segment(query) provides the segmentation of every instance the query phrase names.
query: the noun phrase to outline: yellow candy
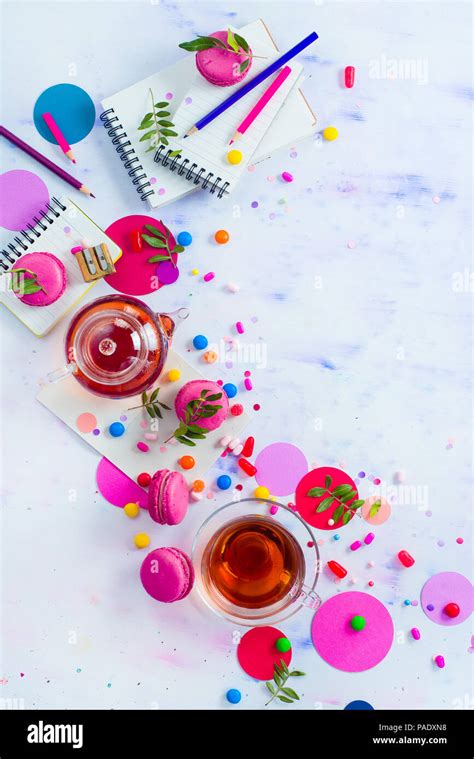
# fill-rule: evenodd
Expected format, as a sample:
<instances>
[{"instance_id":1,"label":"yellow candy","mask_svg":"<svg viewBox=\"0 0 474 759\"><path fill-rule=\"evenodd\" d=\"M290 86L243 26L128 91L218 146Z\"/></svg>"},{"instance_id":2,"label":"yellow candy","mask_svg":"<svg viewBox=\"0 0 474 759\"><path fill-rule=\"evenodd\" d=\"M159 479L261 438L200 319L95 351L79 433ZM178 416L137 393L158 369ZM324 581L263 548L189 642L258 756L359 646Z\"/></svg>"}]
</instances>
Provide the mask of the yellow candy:
<instances>
[{"instance_id":1,"label":"yellow candy","mask_svg":"<svg viewBox=\"0 0 474 759\"><path fill-rule=\"evenodd\" d=\"M191 272L191 274L195 276L199 274L199 270L197 269L193 269Z\"/></svg>"},{"instance_id":2,"label":"yellow candy","mask_svg":"<svg viewBox=\"0 0 474 759\"><path fill-rule=\"evenodd\" d=\"M179 380L181 376L181 371L177 369L173 369L168 372L168 379L170 382L174 382Z\"/></svg>"},{"instance_id":3,"label":"yellow candy","mask_svg":"<svg viewBox=\"0 0 474 759\"><path fill-rule=\"evenodd\" d=\"M264 499L268 499L270 495L270 493L269 489L264 486L258 486L254 491L254 496L257 498Z\"/></svg>"},{"instance_id":4,"label":"yellow candy","mask_svg":"<svg viewBox=\"0 0 474 759\"><path fill-rule=\"evenodd\" d=\"M124 507L124 511L128 518L135 518L138 516L140 509L138 504L130 502L131 503L127 503Z\"/></svg>"},{"instance_id":5,"label":"yellow candy","mask_svg":"<svg viewBox=\"0 0 474 759\"><path fill-rule=\"evenodd\" d=\"M149 546L150 544L150 536L145 533L139 533L134 536L134 540L135 546L139 549L145 548Z\"/></svg>"},{"instance_id":6,"label":"yellow candy","mask_svg":"<svg viewBox=\"0 0 474 759\"><path fill-rule=\"evenodd\" d=\"M235 165L239 164L242 160L243 156L241 152L241 151L234 149L230 151L229 151L227 155L227 159L229 163Z\"/></svg>"},{"instance_id":7,"label":"yellow candy","mask_svg":"<svg viewBox=\"0 0 474 759\"><path fill-rule=\"evenodd\" d=\"M323 135L326 140L328 141L332 141L338 138L338 131L335 127L331 126L330 127L326 127L323 131Z\"/></svg>"}]
</instances>

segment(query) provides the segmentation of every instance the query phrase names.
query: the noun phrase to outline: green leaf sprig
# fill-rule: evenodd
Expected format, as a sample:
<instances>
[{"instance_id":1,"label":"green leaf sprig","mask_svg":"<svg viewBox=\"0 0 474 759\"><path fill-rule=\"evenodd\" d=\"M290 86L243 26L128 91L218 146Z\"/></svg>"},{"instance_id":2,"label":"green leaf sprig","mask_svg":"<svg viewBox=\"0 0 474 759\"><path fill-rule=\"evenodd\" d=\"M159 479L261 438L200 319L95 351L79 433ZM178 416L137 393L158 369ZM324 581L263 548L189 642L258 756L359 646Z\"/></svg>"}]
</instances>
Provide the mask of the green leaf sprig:
<instances>
[{"instance_id":1,"label":"green leaf sprig","mask_svg":"<svg viewBox=\"0 0 474 759\"><path fill-rule=\"evenodd\" d=\"M182 421L174 432L165 442L166 443L174 437L181 443L193 447L197 444L195 441L204 439L208 433L208 430L197 425L196 422L201 419L205 419L214 416L222 406L213 404L222 397L222 393L214 393L213 395L209 389L203 389L199 398L190 401L186 407L184 421Z\"/></svg>"},{"instance_id":2,"label":"green leaf sprig","mask_svg":"<svg viewBox=\"0 0 474 759\"><path fill-rule=\"evenodd\" d=\"M138 406L127 409L132 410L139 408L144 408L148 414L153 420L154 418L163 419L161 408L171 412L171 408L158 400L159 393L161 388L158 387L148 396L147 392L143 392L141 398L143 403Z\"/></svg>"},{"instance_id":3,"label":"green leaf sprig","mask_svg":"<svg viewBox=\"0 0 474 759\"><path fill-rule=\"evenodd\" d=\"M29 269L22 268L11 269L9 273L11 276L10 286L14 293L21 296L30 295L42 291L47 295L47 292L43 286L39 283L37 274ZM26 274L30 275L27 278Z\"/></svg>"},{"instance_id":4,"label":"green leaf sprig","mask_svg":"<svg viewBox=\"0 0 474 759\"><path fill-rule=\"evenodd\" d=\"M215 48L220 48L230 53L238 55L246 54L246 58L240 63L239 69L241 74L249 67L251 59L259 57L251 54L248 42L240 35L229 29L227 31L227 41L225 42L215 37L198 35L196 39L179 44L179 47L189 52L197 52L208 49Z\"/></svg>"},{"instance_id":5,"label":"green leaf sprig","mask_svg":"<svg viewBox=\"0 0 474 759\"><path fill-rule=\"evenodd\" d=\"M372 518L376 516L381 507L381 499L377 499L371 506L369 511L368 518Z\"/></svg>"},{"instance_id":6,"label":"green leaf sprig","mask_svg":"<svg viewBox=\"0 0 474 759\"><path fill-rule=\"evenodd\" d=\"M171 234L168 228L167 228L160 219L160 222L163 226L165 231L163 233L160 229L148 224L144 225L144 228L151 232L153 236L142 233L142 239L152 247L163 250L164 252L153 256L147 260L149 263L153 263L165 261L170 261L176 269L176 265L172 257L173 254L178 254L184 251L184 247L175 243L175 244L172 250L170 246L171 238Z\"/></svg>"},{"instance_id":7,"label":"green leaf sprig","mask_svg":"<svg viewBox=\"0 0 474 759\"><path fill-rule=\"evenodd\" d=\"M280 666L274 663L274 669L273 682L266 681L266 687L272 696L265 706L269 705L275 698L285 703L292 703L296 700L300 700L298 694L291 688L285 685L290 677L298 677L305 676L305 673L297 670L293 670L290 672L286 664L282 658L280 661Z\"/></svg>"},{"instance_id":8,"label":"green leaf sprig","mask_svg":"<svg viewBox=\"0 0 474 759\"><path fill-rule=\"evenodd\" d=\"M352 500L357 497L357 492L348 484L340 485L331 490L332 477L328 474L325 479L325 487L313 487L307 492L307 496L318 498L326 496L318 505L316 509L316 513L320 513L329 509L334 502L339 503L332 516L336 524L342 518L343 525L346 525L364 503L363 499Z\"/></svg>"},{"instance_id":9,"label":"green leaf sprig","mask_svg":"<svg viewBox=\"0 0 474 759\"><path fill-rule=\"evenodd\" d=\"M167 146L169 143L168 137L177 137L177 133L173 131L174 125L170 118L169 101L154 102L154 95L150 88L151 106L152 110L144 115L137 130L146 132L140 138L140 142L144 142L150 139L150 145L146 151L149 152L157 149L160 144ZM171 151L170 156L175 156L180 154L181 150Z\"/></svg>"}]
</instances>

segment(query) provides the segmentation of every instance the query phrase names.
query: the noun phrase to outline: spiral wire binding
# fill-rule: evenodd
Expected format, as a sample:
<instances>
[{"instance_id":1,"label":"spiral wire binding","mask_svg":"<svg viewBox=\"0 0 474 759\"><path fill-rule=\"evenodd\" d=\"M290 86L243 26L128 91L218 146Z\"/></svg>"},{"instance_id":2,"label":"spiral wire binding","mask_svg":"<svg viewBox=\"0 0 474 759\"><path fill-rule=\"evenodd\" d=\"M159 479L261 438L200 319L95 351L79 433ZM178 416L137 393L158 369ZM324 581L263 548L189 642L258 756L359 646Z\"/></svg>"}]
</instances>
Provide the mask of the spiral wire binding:
<instances>
[{"instance_id":1,"label":"spiral wire binding","mask_svg":"<svg viewBox=\"0 0 474 759\"><path fill-rule=\"evenodd\" d=\"M220 176L215 177L214 173L209 171L205 177L206 172L206 168L199 168L197 163L191 163L189 159L175 155L169 160L173 151L162 145L158 148L153 160L173 172L177 170L177 176L183 176L188 181L193 181L193 184L197 186L201 183L201 189L206 189L210 184L209 191L212 195L217 191L217 197L221 199L224 195L229 184L227 181L221 184L222 180Z\"/></svg>"},{"instance_id":2,"label":"spiral wire binding","mask_svg":"<svg viewBox=\"0 0 474 759\"><path fill-rule=\"evenodd\" d=\"M33 217L32 223L27 224L26 229L19 232L19 236L14 236L14 242L7 245L8 250L4 249L0 250L0 266L3 271L0 271L0 275L4 272L10 271L12 265L23 253L28 251L29 246L36 242L43 232L48 229L48 224L52 225L56 218L60 218L60 214L54 204L63 211L67 210L65 206L55 197L51 197L51 202L46 203L47 211L40 210L37 215Z\"/></svg>"},{"instance_id":3,"label":"spiral wire binding","mask_svg":"<svg viewBox=\"0 0 474 759\"><path fill-rule=\"evenodd\" d=\"M128 173L142 200L146 200L147 197L154 194L154 191L143 168L127 134L115 113L114 108L110 108L99 115L103 125ZM150 190L145 191L148 186ZM116 122L116 126L111 126Z\"/></svg>"}]
</instances>

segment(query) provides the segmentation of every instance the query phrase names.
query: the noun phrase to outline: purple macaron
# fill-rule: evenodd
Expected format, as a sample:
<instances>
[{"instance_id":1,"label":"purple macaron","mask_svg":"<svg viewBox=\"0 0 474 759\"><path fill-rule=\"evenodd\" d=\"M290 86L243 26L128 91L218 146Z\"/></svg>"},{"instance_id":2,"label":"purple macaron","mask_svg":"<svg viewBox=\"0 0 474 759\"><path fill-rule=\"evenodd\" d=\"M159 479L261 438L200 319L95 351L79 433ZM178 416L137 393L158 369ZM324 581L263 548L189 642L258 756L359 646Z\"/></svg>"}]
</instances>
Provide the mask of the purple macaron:
<instances>
[{"instance_id":1,"label":"purple macaron","mask_svg":"<svg viewBox=\"0 0 474 759\"><path fill-rule=\"evenodd\" d=\"M152 519L160 524L177 525L184 519L188 510L189 500L189 493L186 481L181 473L172 471L168 469L163 469L156 472L153 476L149 486L148 497L148 510Z\"/></svg>"},{"instance_id":2,"label":"purple macaron","mask_svg":"<svg viewBox=\"0 0 474 759\"><path fill-rule=\"evenodd\" d=\"M140 572L141 581L147 593L156 600L165 603L171 603L185 598L191 591L194 581L194 571L191 560L184 552L179 549L171 547L161 547L150 552L143 561Z\"/></svg>"}]
</instances>

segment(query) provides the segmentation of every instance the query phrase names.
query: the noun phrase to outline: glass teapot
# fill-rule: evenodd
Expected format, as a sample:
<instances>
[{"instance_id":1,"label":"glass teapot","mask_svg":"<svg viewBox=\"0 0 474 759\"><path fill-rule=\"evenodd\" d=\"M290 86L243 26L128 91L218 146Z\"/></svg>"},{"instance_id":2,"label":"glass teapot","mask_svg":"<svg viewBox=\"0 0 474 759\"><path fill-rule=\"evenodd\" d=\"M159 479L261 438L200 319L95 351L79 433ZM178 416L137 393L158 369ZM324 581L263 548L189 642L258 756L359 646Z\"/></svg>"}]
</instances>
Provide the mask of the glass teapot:
<instances>
[{"instance_id":1,"label":"glass teapot","mask_svg":"<svg viewBox=\"0 0 474 759\"><path fill-rule=\"evenodd\" d=\"M166 360L168 349L177 324L189 316L189 310L183 307L170 314L156 314L141 300L125 295L113 295L99 298L84 306L72 319L65 337L66 367L49 375L49 380L53 382L71 374L88 390L98 395L114 398L121 398L139 394L151 386L160 375Z\"/></svg>"}]
</instances>

